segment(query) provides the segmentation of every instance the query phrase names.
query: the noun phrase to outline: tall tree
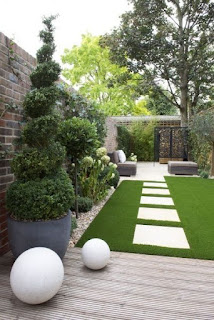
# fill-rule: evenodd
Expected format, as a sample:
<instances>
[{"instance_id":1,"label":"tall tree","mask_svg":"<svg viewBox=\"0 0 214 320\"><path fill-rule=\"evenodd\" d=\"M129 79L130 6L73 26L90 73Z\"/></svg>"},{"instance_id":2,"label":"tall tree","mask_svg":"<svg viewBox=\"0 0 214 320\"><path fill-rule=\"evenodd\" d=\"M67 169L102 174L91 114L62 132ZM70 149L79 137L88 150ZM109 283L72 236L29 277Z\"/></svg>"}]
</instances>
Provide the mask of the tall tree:
<instances>
[{"instance_id":1,"label":"tall tree","mask_svg":"<svg viewBox=\"0 0 214 320\"><path fill-rule=\"evenodd\" d=\"M65 49L64 55L62 57L62 62L67 65L63 72L66 79L70 80L71 84L77 87L80 94L89 99L96 101L101 109L103 109L107 115L123 115L130 114L135 103L135 98L140 95L136 92L139 82L140 76L137 76L128 71L127 67L121 67L111 62L109 55L109 48L102 48L99 44L100 38L87 34L82 36L82 42L80 46L74 46L71 50Z\"/></svg>"},{"instance_id":2,"label":"tall tree","mask_svg":"<svg viewBox=\"0 0 214 320\"><path fill-rule=\"evenodd\" d=\"M129 70L143 74L145 81L157 89L167 98L166 91L170 92L172 98L171 101L180 111L182 120L182 125L186 125L188 118L192 113L198 102L199 98L209 99L209 91L214 79L214 69L213 65L214 49L213 45L214 43L213 31L214 21L214 5L213 0L128 0L132 6L132 10L122 15L120 26L109 35L104 36L101 43L110 47L113 59L121 65L128 66ZM160 86L164 84L165 90L160 90Z\"/></svg>"},{"instance_id":3,"label":"tall tree","mask_svg":"<svg viewBox=\"0 0 214 320\"><path fill-rule=\"evenodd\" d=\"M176 115L179 113L178 112L177 108L173 105L171 101L172 99L171 94L165 91L163 96L160 92L161 89L162 88L159 88L160 90L154 90L154 87L153 90L150 90L147 97L147 102L146 106L147 108L152 114L157 115ZM167 98L165 97L166 95L167 97Z\"/></svg>"}]
</instances>

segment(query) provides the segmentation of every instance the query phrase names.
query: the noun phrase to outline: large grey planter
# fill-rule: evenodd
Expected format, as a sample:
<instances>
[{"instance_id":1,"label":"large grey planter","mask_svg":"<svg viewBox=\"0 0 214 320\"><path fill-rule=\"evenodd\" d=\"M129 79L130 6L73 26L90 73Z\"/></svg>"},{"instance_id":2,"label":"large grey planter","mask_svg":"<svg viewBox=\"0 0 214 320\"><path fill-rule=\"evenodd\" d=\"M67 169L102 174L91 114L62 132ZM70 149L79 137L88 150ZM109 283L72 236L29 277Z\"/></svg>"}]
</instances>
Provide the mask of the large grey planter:
<instances>
[{"instance_id":1,"label":"large grey planter","mask_svg":"<svg viewBox=\"0 0 214 320\"><path fill-rule=\"evenodd\" d=\"M31 222L17 221L8 216L8 230L10 247L13 254L16 259L20 254L29 249L35 247L46 247L51 249L57 253L62 260L66 252L70 236L71 228L71 214L70 209L68 213L65 217L55 220Z\"/></svg>"}]
</instances>

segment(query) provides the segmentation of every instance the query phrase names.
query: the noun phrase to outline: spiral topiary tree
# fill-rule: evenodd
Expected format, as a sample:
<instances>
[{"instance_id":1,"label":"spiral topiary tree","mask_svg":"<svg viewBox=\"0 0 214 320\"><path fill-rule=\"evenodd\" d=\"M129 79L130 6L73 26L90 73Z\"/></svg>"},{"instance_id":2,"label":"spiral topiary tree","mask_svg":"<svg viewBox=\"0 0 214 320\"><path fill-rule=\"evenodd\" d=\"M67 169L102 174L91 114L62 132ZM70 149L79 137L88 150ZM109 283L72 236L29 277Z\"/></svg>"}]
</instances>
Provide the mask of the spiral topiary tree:
<instances>
[{"instance_id":1,"label":"spiral topiary tree","mask_svg":"<svg viewBox=\"0 0 214 320\"><path fill-rule=\"evenodd\" d=\"M27 117L27 122L22 132L21 139L23 145L22 150L12 161L12 169L17 179L9 188L7 192L7 205L12 217L18 220L28 220L32 221L56 219L66 214L71 205L74 194L72 184L66 172L62 168L62 164L65 158L66 150L60 143L56 141L56 137L60 120L60 115L56 112L55 107L59 92L57 86L54 84L58 79L61 70L59 64L51 59L55 50L53 34L54 28L52 23L55 17L43 18L45 29L40 32L40 39L43 41L43 45L37 53L37 66L30 76L32 83L32 89L26 96L23 104L25 116Z\"/></svg>"}]
</instances>

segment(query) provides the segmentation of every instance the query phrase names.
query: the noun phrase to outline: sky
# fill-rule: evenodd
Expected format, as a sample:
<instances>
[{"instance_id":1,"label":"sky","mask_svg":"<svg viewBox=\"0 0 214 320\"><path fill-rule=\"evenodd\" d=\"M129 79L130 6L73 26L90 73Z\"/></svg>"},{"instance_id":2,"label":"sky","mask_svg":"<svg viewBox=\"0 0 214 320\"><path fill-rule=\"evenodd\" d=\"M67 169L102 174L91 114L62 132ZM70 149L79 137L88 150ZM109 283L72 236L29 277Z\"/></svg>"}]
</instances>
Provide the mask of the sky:
<instances>
[{"instance_id":1,"label":"sky","mask_svg":"<svg viewBox=\"0 0 214 320\"><path fill-rule=\"evenodd\" d=\"M130 8L127 0L38 0L34 1L30 0L9 0L5 1L1 0L0 13L0 31L10 38L14 39L17 44L35 57L37 49L41 46L38 35L40 30L43 28L42 21L42 17L51 15L60 14L55 23L55 41L57 49L54 58L60 63L60 57L63 53L65 48L71 49L73 45L79 45L81 42L81 35L88 32L94 35L101 35L112 30L115 27L119 25L120 21L119 16Z\"/></svg>"}]
</instances>

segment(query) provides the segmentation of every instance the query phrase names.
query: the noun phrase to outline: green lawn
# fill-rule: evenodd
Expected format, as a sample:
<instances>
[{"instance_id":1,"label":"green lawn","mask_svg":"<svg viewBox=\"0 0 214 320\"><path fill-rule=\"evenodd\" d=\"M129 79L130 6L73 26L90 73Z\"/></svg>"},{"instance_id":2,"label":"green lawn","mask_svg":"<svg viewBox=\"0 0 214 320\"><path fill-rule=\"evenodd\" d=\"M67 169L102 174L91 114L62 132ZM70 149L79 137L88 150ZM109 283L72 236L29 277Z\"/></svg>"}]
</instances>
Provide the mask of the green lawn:
<instances>
[{"instance_id":1,"label":"green lawn","mask_svg":"<svg viewBox=\"0 0 214 320\"><path fill-rule=\"evenodd\" d=\"M181 221L181 223L146 220L137 219L138 208L140 207L140 200L143 183L142 181L123 181L92 223L77 244L81 248L85 242L90 239L96 237L103 239L109 244L111 250L118 251L163 255L209 259L214 259L214 180L204 180L199 178L165 177L176 208ZM136 224L148 224L183 227L187 237L191 249L176 249L156 246L136 245L132 244Z\"/></svg>"}]
</instances>

